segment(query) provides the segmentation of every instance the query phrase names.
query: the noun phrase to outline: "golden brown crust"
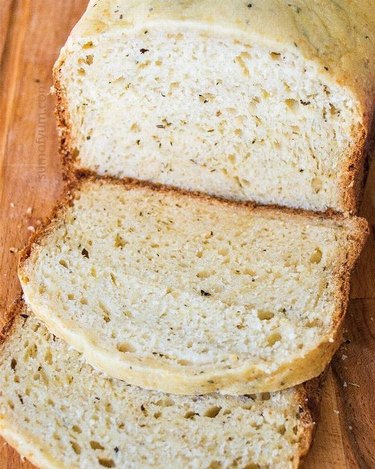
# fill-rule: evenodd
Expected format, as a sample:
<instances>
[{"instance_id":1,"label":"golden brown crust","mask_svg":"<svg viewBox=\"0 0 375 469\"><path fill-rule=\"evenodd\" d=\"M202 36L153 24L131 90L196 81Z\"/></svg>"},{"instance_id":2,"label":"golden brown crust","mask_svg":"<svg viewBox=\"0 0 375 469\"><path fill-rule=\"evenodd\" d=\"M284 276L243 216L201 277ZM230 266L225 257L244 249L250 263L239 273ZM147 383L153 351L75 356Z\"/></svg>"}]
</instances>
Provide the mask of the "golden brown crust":
<instances>
[{"instance_id":1,"label":"golden brown crust","mask_svg":"<svg viewBox=\"0 0 375 469\"><path fill-rule=\"evenodd\" d=\"M68 182L73 180L75 176L75 164L78 156L77 149L75 152L71 144L71 130L70 118L68 114L68 108L59 77L62 64L60 64L58 68L54 67L53 71L54 89L56 96L56 105L55 112L59 141L59 152L63 160L63 177L64 181Z\"/></svg>"},{"instance_id":2,"label":"golden brown crust","mask_svg":"<svg viewBox=\"0 0 375 469\"><path fill-rule=\"evenodd\" d=\"M304 430L301 436L300 446L299 465L303 462L310 449L315 435L316 429L320 416L320 403L325 379L327 374L325 370L320 376L304 383L298 387L297 392L301 417L301 421L303 422Z\"/></svg>"},{"instance_id":3,"label":"golden brown crust","mask_svg":"<svg viewBox=\"0 0 375 469\"><path fill-rule=\"evenodd\" d=\"M24 304L22 297L20 294L14 301L10 307L7 311L5 316L5 320L4 324L0 330L0 352L7 339L12 333L13 329L15 325L15 321L18 315L21 311Z\"/></svg>"},{"instance_id":4,"label":"golden brown crust","mask_svg":"<svg viewBox=\"0 0 375 469\"><path fill-rule=\"evenodd\" d=\"M353 135L358 135L356 143L353 146L354 150L347 160L348 161L342 165L345 169L339 183L341 189L342 199L342 204L346 211L352 214L358 213L360 203L364 184L365 145L366 139L366 131L362 128L357 130Z\"/></svg>"}]
</instances>

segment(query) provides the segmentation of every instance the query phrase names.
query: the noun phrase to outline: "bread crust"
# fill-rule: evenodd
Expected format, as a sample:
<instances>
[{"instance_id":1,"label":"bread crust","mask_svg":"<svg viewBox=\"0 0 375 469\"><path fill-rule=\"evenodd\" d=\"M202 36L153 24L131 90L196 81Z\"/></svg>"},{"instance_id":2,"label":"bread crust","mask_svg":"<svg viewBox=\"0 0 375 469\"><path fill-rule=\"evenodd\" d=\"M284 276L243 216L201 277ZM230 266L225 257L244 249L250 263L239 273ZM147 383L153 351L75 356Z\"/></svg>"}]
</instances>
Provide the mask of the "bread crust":
<instances>
[{"instance_id":1,"label":"bread crust","mask_svg":"<svg viewBox=\"0 0 375 469\"><path fill-rule=\"evenodd\" d=\"M99 2L90 2L86 11L72 32L67 42L94 36L112 31L134 31L147 27L185 24L189 26L209 31L214 28L242 36L247 40L257 40L294 50L298 49L305 58L317 64L321 75L348 89L358 103L358 111L362 122L352 129L352 143L350 152L342 163L339 183L341 208L337 211L357 214L365 182L366 142L372 140L375 104L375 21L370 0L343 0L338 8L334 2L305 2L299 6L268 0L257 1L247 4L241 0L225 0L218 3L213 0L191 0L181 3L166 4L158 0L103 0ZM54 85L57 97L57 121L60 137L60 147L65 163L65 176L70 177L75 172L84 170L79 163L79 155L71 134L71 122L60 73L66 52L64 47L54 68Z\"/></svg>"},{"instance_id":2,"label":"bread crust","mask_svg":"<svg viewBox=\"0 0 375 469\"><path fill-rule=\"evenodd\" d=\"M368 225L364 219L333 214L320 215L297 209L283 209L266 206L258 207L251 203L240 203L215 199L195 193L185 193L188 197L206 200L211 204L247 207L250 211L255 210L268 214L299 215L312 221L328 217L337 221L351 220L357 227L353 230L353 246L347 253L346 262L337 274L337 309L333 315L331 331L321 338L319 346L290 364L286 364L269 374L252 365L245 363L224 373L222 369L218 374L216 368L180 367L154 357L140 359L132 354L122 354L108 349L71 321L63 321L42 308L34 311L53 333L62 338L83 354L90 364L111 376L148 389L156 389L166 392L178 394L205 394L215 392L237 395L281 390L298 384L321 374L340 344L344 319L348 301L350 284L350 273L366 239L368 232ZM95 178L91 175L72 181L65 197L56 207L51 219L41 226L31 239L29 245L20 253L19 264L19 276L22 284L25 266L32 253L38 251L43 240L62 223L67 208L73 204L77 193L87 184L116 184L128 189L136 187L145 187L165 193L172 192L181 197L181 192L175 192L171 189L142 182L129 180L117 180L110 177Z\"/></svg>"},{"instance_id":3,"label":"bread crust","mask_svg":"<svg viewBox=\"0 0 375 469\"><path fill-rule=\"evenodd\" d=\"M293 469L297 469L303 461L307 454L312 444L317 422L319 418L319 407L325 374L325 373L315 379L300 385L295 388L295 402L299 412L301 425L299 445L299 452L295 456L292 463ZM26 431L21 426L0 414L0 434L6 441L24 457L34 464L42 469L67 469L64 464L59 461L47 451L46 446L43 442L37 440L33 435ZM9 310L7 314L7 321L0 332L0 353L1 353L7 341L12 335L18 323L21 319L20 315L26 310L25 305L21 297L18 297ZM71 469L78 469L78 466L68 468Z\"/></svg>"}]
</instances>

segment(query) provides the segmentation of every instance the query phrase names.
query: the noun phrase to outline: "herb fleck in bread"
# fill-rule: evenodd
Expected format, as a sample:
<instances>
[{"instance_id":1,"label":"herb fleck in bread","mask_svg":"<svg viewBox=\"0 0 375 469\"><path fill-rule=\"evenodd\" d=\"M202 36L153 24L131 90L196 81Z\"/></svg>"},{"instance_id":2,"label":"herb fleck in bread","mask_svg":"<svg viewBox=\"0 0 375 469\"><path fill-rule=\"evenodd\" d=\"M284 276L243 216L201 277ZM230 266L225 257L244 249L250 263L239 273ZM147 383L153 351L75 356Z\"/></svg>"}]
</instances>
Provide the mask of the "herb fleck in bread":
<instances>
[{"instance_id":1,"label":"herb fleck in bread","mask_svg":"<svg viewBox=\"0 0 375 469\"><path fill-rule=\"evenodd\" d=\"M64 203L56 217L25 252L21 261L19 274L27 303L52 332L83 353L88 362L112 376L146 388L184 394L200 394L214 392L240 394L278 390L297 384L320 374L339 345L341 326L347 304L350 271L365 239L367 226L363 219L338 217L328 218L285 210L252 207L116 181L87 179L79 182L68 203Z\"/></svg>"},{"instance_id":2,"label":"herb fleck in bread","mask_svg":"<svg viewBox=\"0 0 375 469\"><path fill-rule=\"evenodd\" d=\"M310 1L289 3L272 0L239 0L166 2L158 0L94 0L90 5L63 48L54 70L62 145L75 170L146 180L216 195L228 199L250 200L315 210L355 211L362 182L363 153L374 110L375 64L375 20L373 0Z\"/></svg>"},{"instance_id":3,"label":"herb fleck in bread","mask_svg":"<svg viewBox=\"0 0 375 469\"><path fill-rule=\"evenodd\" d=\"M296 468L311 443L314 416L310 413L316 408L317 382L278 393L236 397L213 395L194 397L167 395L130 386L118 380L113 380L94 370L82 360L81 356L52 334L22 306L21 316L17 315L13 325L7 332L0 354L0 432L21 454L40 467L45 469L160 468L225 468L234 467L261 468Z\"/></svg>"}]
</instances>

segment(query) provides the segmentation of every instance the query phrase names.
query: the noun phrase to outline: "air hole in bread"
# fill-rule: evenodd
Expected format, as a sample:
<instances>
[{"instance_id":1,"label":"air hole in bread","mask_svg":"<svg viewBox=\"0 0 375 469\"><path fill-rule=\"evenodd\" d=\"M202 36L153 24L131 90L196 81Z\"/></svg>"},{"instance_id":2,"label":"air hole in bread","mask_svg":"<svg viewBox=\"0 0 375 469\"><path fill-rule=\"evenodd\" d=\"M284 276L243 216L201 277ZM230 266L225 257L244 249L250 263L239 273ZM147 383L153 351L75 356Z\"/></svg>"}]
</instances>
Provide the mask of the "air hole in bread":
<instances>
[{"instance_id":1,"label":"air hole in bread","mask_svg":"<svg viewBox=\"0 0 375 469\"><path fill-rule=\"evenodd\" d=\"M161 399L156 402L155 405L162 407L170 407L176 404L175 403L171 398L163 398L165 399Z\"/></svg>"},{"instance_id":2,"label":"air hole in bread","mask_svg":"<svg viewBox=\"0 0 375 469\"><path fill-rule=\"evenodd\" d=\"M204 414L205 417L213 418L217 416L222 408L218 406L212 406L211 408L207 409L205 413Z\"/></svg>"},{"instance_id":3,"label":"air hole in bread","mask_svg":"<svg viewBox=\"0 0 375 469\"><path fill-rule=\"evenodd\" d=\"M317 318L313 319L312 319L307 322L307 327L310 328L318 327L322 324L321 323Z\"/></svg>"},{"instance_id":4,"label":"air hole in bread","mask_svg":"<svg viewBox=\"0 0 375 469\"><path fill-rule=\"evenodd\" d=\"M81 449L80 445L76 442L74 441L70 441L71 446L74 452L78 455L82 454L81 453Z\"/></svg>"},{"instance_id":5,"label":"air hole in bread","mask_svg":"<svg viewBox=\"0 0 375 469\"><path fill-rule=\"evenodd\" d=\"M183 366L187 366L191 365L191 362L187 360L182 359L178 359L177 362L179 365Z\"/></svg>"},{"instance_id":6,"label":"air hole in bread","mask_svg":"<svg viewBox=\"0 0 375 469\"><path fill-rule=\"evenodd\" d=\"M187 419L191 419L195 417L197 415L199 415L193 411L189 411L185 413L184 418Z\"/></svg>"},{"instance_id":7,"label":"air hole in bread","mask_svg":"<svg viewBox=\"0 0 375 469\"><path fill-rule=\"evenodd\" d=\"M259 310L257 314L259 319L262 320L269 320L273 318L274 317L274 313L270 311L264 310Z\"/></svg>"},{"instance_id":8,"label":"air hole in bread","mask_svg":"<svg viewBox=\"0 0 375 469\"><path fill-rule=\"evenodd\" d=\"M117 286L117 279L115 275L116 274L111 273L110 275L112 283L116 286Z\"/></svg>"},{"instance_id":9,"label":"air hole in bread","mask_svg":"<svg viewBox=\"0 0 375 469\"><path fill-rule=\"evenodd\" d=\"M98 458L98 461L100 465L104 467L110 468L117 467L112 459L102 458Z\"/></svg>"},{"instance_id":10,"label":"air hole in bread","mask_svg":"<svg viewBox=\"0 0 375 469\"><path fill-rule=\"evenodd\" d=\"M86 43L81 47L84 49L89 49L94 47L94 45L92 41L90 41Z\"/></svg>"},{"instance_id":11,"label":"air hole in bread","mask_svg":"<svg viewBox=\"0 0 375 469\"><path fill-rule=\"evenodd\" d=\"M102 313L103 320L107 323L111 321L110 313L108 309L103 303L99 301L98 305Z\"/></svg>"},{"instance_id":12,"label":"air hole in bread","mask_svg":"<svg viewBox=\"0 0 375 469\"><path fill-rule=\"evenodd\" d=\"M45 361L48 365L52 365L53 361L52 353L50 348L48 348L45 353L44 355L44 359Z\"/></svg>"},{"instance_id":13,"label":"air hole in bread","mask_svg":"<svg viewBox=\"0 0 375 469\"><path fill-rule=\"evenodd\" d=\"M293 112L297 111L298 107L298 102L294 99L287 99L286 98L285 103L289 110L293 111Z\"/></svg>"},{"instance_id":14,"label":"air hole in bread","mask_svg":"<svg viewBox=\"0 0 375 469\"><path fill-rule=\"evenodd\" d=\"M209 469L220 469L222 468L222 464L218 461L212 461L209 466Z\"/></svg>"},{"instance_id":15,"label":"air hole in bread","mask_svg":"<svg viewBox=\"0 0 375 469\"><path fill-rule=\"evenodd\" d=\"M124 240L120 234L116 234L114 242L115 247L120 248L121 248L125 247L127 243L126 240Z\"/></svg>"},{"instance_id":16,"label":"air hole in bread","mask_svg":"<svg viewBox=\"0 0 375 469\"><path fill-rule=\"evenodd\" d=\"M73 432L78 433L78 434L82 433L82 429L78 426L77 425L73 425L72 428Z\"/></svg>"},{"instance_id":17,"label":"air hole in bread","mask_svg":"<svg viewBox=\"0 0 375 469\"><path fill-rule=\"evenodd\" d=\"M340 112L334 105L330 103L330 115L333 117L339 114Z\"/></svg>"},{"instance_id":18,"label":"air hole in bread","mask_svg":"<svg viewBox=\"0 0 375 469\"><path fill-rule=\"evenodd\" d=\"M25 349L24 358L26 362L29 358L35 358L37 353L38 349L37 345L34 343L27 347L26 351Z\"/></svg>"},{"instance_id":19,"label":"air hole in bread","mask_svg":"<svg viewBox=\"0 0 375 469\"><path fill-rule=\"evenodd\" d=\"M199 278L207 278L214 274L214 272L206 271L208 270L204 270L199 272L195 275Z\"/></svg>"},{"instance_id":20,"label":"air hole in bread","mask_svg":"<svg viewBox=\"0 0 375 469\"><path fill-rule=\"evenodd\" d=\"M313 263L319 264L321 262L322 256L322 252L320 248L316 248L312 254L310 258L310 262Z\"/></svg>"},{"instance_id":21,"label":"air hole in bread","mask_svg":"<svg viewBox=\"0 0 375 469\"><path fill-rule=\"evenodd\" d=\"M126 353L130 353L135 351L135 348L128 343L120 343L118 344L117 345L117 349L119 352Z\"/></svg>"},{"instance_id":22,"label":"air hole in bread","mask_svg":"<svg viewBox=\"0 0 375 469\"><path fill-rule=\"evenodd\" d=\"M267 342L268 345L271 346L275 345L275 344L281 340L281 335L279 334L281 333L275 332L268 337Z\"/></svg>"},{"instance_id":23,"label":"air hole in bread","mask_svg":"<svg viewBox=\"0 0 375 469\"><path fill-rule=\"evenodd\" d=\"M90 447L95 450L103 450L105 449L104 446L102 446L99 442L92 440L90 442Z\"/></svg>"},{"instance_id":24,"label":"air hole in bread","mask_svg":"<svg viewBox=\"0 0 375 469\"><path fill-rule=\"evenodd\" d=\"M277 61L281 59L281 54L276 52L270 52L269 54L272 60L276 60Z\"/></svg>"},{"instance_id":25,"label":"air hole in bread","mask_svg":"<svg viewBox=\"0 0 375 469\"><path fill-rule=\"evenodd\" d=\"M227 157L229 162L233 165L236 163L236 156L233 154L229 154ZM237 179L238 181L240 180L238 179Z\"/></svg>"},{"instance_id":26,"label":"air hole in bread","mask_svg":"<svg viewBox=\"0 0 375 469\"><path fill-rule=\"evenodd\" d=\"M277 430L280 435L284 435L286 433L286 429L285 425L281 425L278 429L279 430Z\"/></svg>"},{"instance_id":27,"label":"air hole in bread","mask_svg":"<svg viewBox=\"0 0 375 469\"><path fill-rule=\"evenodd\" d=\"M322 188L322 182L320 178L313 178L311 182L311 185L313 189L316 193L320 192L320 191Z\"/></svg>"}]
</instances>

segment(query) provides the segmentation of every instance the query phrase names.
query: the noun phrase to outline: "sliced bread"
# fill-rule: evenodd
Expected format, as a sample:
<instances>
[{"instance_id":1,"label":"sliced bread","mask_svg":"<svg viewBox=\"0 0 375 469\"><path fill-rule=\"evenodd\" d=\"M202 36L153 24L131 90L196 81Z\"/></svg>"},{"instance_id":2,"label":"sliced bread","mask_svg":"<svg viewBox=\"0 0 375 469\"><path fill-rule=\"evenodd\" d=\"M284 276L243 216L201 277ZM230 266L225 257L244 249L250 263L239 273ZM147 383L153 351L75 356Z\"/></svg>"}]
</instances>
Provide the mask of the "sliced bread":
<instances>
[{"instance_id":1,"label":"sliced bread","mask_svg":"<svg viewBox=\"0 0 375 469\"><path fill-rule=\"evenodd\" d=\"M348 300L350 271L366 237L367 223L361 218L324 217L284 210L253 207L117 181L86 179L78 182L48 227L41 231L21 257L19 275L27 304L52 332L83 353L88 362L112 376L146 388L184 394L200 394L214 392L240 394L278 390L297 384L320 374L339 345L341 327Z\"/></svg>"},{"instance_id":2,"label":"sliced bread","mask_svg":"<svg viewBox=\"0 0 375 469\"><path fill-rule=\"evenodd\" d=\"M39 467L47 469L157 468L164 469L206 468L214 469L235 467L248 468L272 468L277 469L296 468L309 447L312 439L314 412L317 405L317 382L278 393L235 397L212 395L193 397L167 395L130 386L118 380L113 380L94 370L82 360L80 355L54 336L21 305L21 315L17 315L12 326L7 330L0 354L0 434L23 455Z\"/></svg>"},{"instance_id":3,"label":"sliced bread","mask_svg":"<svg viewBox=\"0 0 375 469\"><path fill-rule=\"evenodd\" d=\"M70 167L76 170L140 179L207 193L229 199L249 200L316 210L354 211L362 183L363 152L374 109L375 91L375 20L373 0L310 1L280 2L273 0L220 0L196 0L169 2L158 0L92 0L85 14L73 31L61 53L54 70L61 140Z\"/></svg>"}]
</instances>

